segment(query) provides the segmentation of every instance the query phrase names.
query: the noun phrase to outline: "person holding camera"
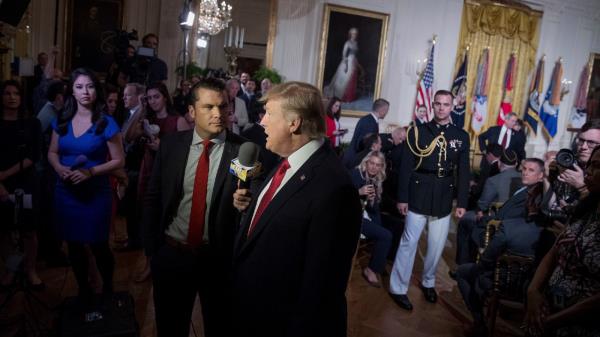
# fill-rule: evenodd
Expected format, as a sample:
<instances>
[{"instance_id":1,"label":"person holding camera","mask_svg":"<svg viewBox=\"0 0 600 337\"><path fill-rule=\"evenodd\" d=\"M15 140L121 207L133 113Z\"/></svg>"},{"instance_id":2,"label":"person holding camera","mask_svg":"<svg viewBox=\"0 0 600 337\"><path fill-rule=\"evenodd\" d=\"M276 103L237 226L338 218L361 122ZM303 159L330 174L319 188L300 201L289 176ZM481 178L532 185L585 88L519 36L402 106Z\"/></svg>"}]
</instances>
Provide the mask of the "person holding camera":
<instances>
[{"instance_id":1,"label":"person holding camera","mask_svg":"<svg viewBox=\"0 0 600 337\"><path fill-rule=\"evenodd\" d=\"M120 130L114 119L103 112L104 100L99 80L91 70L84 68L77 68L72 72L69 89L72 94L67 98L63 112L52 124L53 132L47 159L56 172L58 177L54 193L55 222L61 238L67 242L69 257L79 288L79 300L87 314L95 312L93 305L93 291L88 281L88 249L92 252L103 281L103 294L112 293L114 266L114 258L109 246L109 228L112 212L112 194L108 175L124 166L123 148Z\"/></svg>"},{"instance_id":2,"label":"person holding camera","mask_svg":"<svg viewBox=\"0 0 600 337\"><path fill-rule=\"evenodd\" d=\"M600 336L600 327L597 322L597 313L600 308L600 188L600 149L594 148L585 171L584 178L586 189L583 194L586 195L576 207L565 229L558 237L555 244L545 256L536 271L527 291L527 307L524 328L529 336Z\"/></svg>"},{"instance_id":3,"label":"person holding camera","mask_svg":"<svg viewBox=\"0 0 600 337\"><path fill-rule=\"evenodd\" d=\"M157 35L153 33L150 33L145 35L142 39L142 44L144 48L148 48L153 50L153 54L150 58L147 65L147 74L145 83L153 83L158 81L162 82L167 80L168 76L168 69L166 64L163 60L158 57L158 46L159 40ZM139 57L139 50L138 55Z\"/></svg>"},{"instance_id":4,"label":"person holding camera","mask_svg":"<svg viewBox=\"0 0 600 337\"><path fill-rule=\"evenodd\" d=\"M7 271L0 280L0 285L4 287L13 285L15 281L15 274L22 261L27 283L33 290L40 290L44 288L44 284L38 275L35 268L38 244L36 229L36 217L38 190L37 176L34 164L40 159L41 141L41 127L38 119L26 116L25 105L22 98L21 85L16 81L10 80L3 83L0 87L3 102L0 106L0 147L2 151L0 158L0 221L3 241L1 246L9 251L6 260ZM6 233L17 229L23 239L24 257L18 251L18 243L14 242L9 244L3 240L10 238Z\"/></svg>"},{"instance_id":5,"label":"person holding camera","mask_svg":"<svg viewBox=\"0 0 600 337\"><path fill-rule=\"evenodd\" d=\"M362 274L363 278L372 286L379 288L381 287L379 277L385 270L386 259L391 246L392 234L388 229L383 226L381 212L379 206L381 200L382 184L386 177L385 170L386 165L384 155L378 151L373 151L368 153L356 168L352 171L351 176L354 185L358 190L359 195L364 201L364 208L361 233L370 240L374 241L374 246L369 265L363 269Z\"/></svg>"},{"instance_id":6,"label":"person holding camera","mask_svg":"<svg viewBox=\"0 0 600 337\"><path fill-rule=\"evenodd\" d=\"M575 141L576 147L575 153L569 149L561 149L556 155L555 161L549 165L549 175L545 184L546 189L551 188L545 212L552 218L565 218L570 212L580 199L580 194L586 190L586 185L584 181L585 175L584 171L594 149L600 145L600 119L592 119L583 125Z\"/></svg>"}]
</instances>

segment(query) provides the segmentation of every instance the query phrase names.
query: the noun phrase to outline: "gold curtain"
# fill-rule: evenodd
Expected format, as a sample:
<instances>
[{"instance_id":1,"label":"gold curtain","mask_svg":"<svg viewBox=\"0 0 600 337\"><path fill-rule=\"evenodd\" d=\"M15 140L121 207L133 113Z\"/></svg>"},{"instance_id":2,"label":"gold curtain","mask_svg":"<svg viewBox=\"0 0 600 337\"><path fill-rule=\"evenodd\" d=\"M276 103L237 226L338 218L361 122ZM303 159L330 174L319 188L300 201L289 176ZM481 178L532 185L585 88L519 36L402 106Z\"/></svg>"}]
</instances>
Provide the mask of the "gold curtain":
<instances>
[{"instance_id":1,"label":"gold curtain","mask_svg":"<svg viewBox=\"0 0 600 337\"><path fill-rule=\"evenodd\" d=\"M484 48L489 47L490 51L488 106L487 121L482 131L495 124L503 94L504 75L510 55L514 52L516 56L516 69L514 78L513 89L508 99L512 102L513 110L521 116L525 101L528 87L526 82L530 72L534 69L540 31L541 13L521 8L515 8L490 2L478 2L466 1L464 5L458 49L455 65L456 70L462 62L467 46L471 46L468 52L467 87L467 111L465 115L465 129L470 131L472 95L476 78L479 59Z\"/></svg>"}]
</instances>

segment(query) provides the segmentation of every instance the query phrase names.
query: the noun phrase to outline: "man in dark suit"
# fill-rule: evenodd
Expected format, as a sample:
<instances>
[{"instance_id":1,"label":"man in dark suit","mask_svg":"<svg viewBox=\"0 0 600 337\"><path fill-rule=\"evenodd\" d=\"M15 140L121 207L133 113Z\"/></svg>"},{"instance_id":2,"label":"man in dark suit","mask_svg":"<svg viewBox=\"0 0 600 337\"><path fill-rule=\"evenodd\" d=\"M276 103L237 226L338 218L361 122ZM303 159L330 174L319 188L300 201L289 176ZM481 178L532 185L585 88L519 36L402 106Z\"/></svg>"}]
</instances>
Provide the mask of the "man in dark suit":
<instances>
[{"instance_id":1,"label":"man in dark suit","mask_svg":"<svg viewBox=\"0 0 600 337\"><path fill-rule=\"evenodd\" d=\"M349 149L351 149L353 153L357 153L361 150L359 146L363 138L368 134L379 134L379 120L384 119L388 112L389 108L389 103L386 99L379 98L373 103L372 112L368 115L361 117L356 125L350 145Z\"/></svg>"},{"instance_id":2,"label":"man in dark suit","mask_svg":"<svg viewBox=\"0 0 600 337\"><path fill-rule=\"evenodd\" d=\"M516 169L517 161L516 154L511 150L507 150L502 153L499 165L500 172L487 180L483 188L483 193L478 201L476 210L467 212L463 218L459 221L457 229L457 239L456 264L458 265L474 261L474 246L470 240L473 229L479 220L481 220L491 207L494 202L506 202L516 190L511 190L511 186L515 186L512 179L518 179L517 189L521 187L521 174ZM522 196L527 195L524 192Z\"/></svg>"},{"instance_id":3,"label":"man in dark suit","mask_svg":"<svg viewBox=\"0 0 600 337\"><path fill-rule=\"evenodd\" d=\"M272 88L266 96L266 114L262 121L268 137L266 147L283 158L282 162L267 178L250 203L246 190L238 190L234 196L235 205L240 210L246 210L236 239L234 262L234 320L235 336L254 337L311 336L346 337L347 315L345 293L353 256L359 236L361 220L361 209L359 197L349 177L325 138L325 118L320 91L312 85L299 82L288 82Z\"/></svg>"},{"instance_id":4,"label":"man in dark suit","mask_svg":"<svg viewBox=\"0 0 600 337\"><path fill-rule=\"evenodd\" d=\"M485 149L487 148L487 144L494 143L500 144L505 149L510 149L516 152L519 159L519 161L525 158L525 142L526 140L523 133L514 131L513 128L518 119L516 113L512 112L506 115L504 125L500 126L494 126L489 128L478 136L479 146L480 150L485 153Z\"/></svg>"},{"instance_id":5,"label":"man in dark suit","mask_svg":"<svg viewBox=\"0 0 600 337\"><path fill-rule=\"evenodd\" d=\"M197 293L200 298L204 320L205 336L229 336L231 265L234 239L237 228L239 214L233 206L232 196L235 191L237 182L228 170L231 160L236 157L243 139L226 131L223 93L224 85L216 79L207 79L197 83L192 90L189 112L195 120L195 129L172 134L162 138L147 191L143 214L143 242L146 254L150 257L154 284L154 298L158 336L188 336L191 314Z\"/></svg>"},{"instance_id":6,"label":"man in dark suit","mask_svg":"<svg viewBox=\"0 0 600 337\"><path fill-rule=\"evenodd\" d=\"M530 198L536 199L535 189L540 189L544 178L544 162L536 158L529 158L524 161L522 167L522 178L523 187L518 190L505 203L496 214L495 218L502 221L498 230L482 254L479 263L466 263L459 265L456 274L456 278L459 289L468 308L473 316L474 324L465 332L465 336L486 336L486 330L483 312L483 304L485 296L492 286L493 271L497 260L503 253L508 251L514 254L526 256L535 256L535 246L539 239L541 230L529 215ZM483 229L479 226L480 232L474 231L473 240L479 242L482 236Z\"/></svg>"},{"instance_id":7,"label":"man in dark suit","mask_svg":"<svg viewBox=\"0 0 600 337\"><path fill-rule=\"evenodd\" d=\"M540 188L540 183L543 179L544 175L544 162L536 158L528 158L523 161L521 172L521 181L523 186L514 193L498 210L493 217L483 217L478 221L471 234L472 243L479 247L481 247L487 222L492 219L501 220L513 219L517 218L524 219L528 217L528 200L531 194L535 193L535 189Z\"/></svg>"}]
</instances>

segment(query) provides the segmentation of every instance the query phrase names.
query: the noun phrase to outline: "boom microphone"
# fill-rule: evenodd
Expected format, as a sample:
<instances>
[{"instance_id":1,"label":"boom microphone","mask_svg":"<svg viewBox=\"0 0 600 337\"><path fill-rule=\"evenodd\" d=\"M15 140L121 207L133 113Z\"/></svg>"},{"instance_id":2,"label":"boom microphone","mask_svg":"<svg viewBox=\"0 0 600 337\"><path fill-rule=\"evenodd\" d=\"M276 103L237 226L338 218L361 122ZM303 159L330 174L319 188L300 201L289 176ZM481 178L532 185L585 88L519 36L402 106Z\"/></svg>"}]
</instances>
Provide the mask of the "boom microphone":
<instances>
[{"instance_id":1,"label":"boom microphone","mask_svg":"<svg viewBox=\"0 0 600 337\"><path fill-rule=\"evenodd\" d=\"M245 142L240 147L238 157L232 160L230 167L230 172L240 180L240 188L248 188L250 180L259 174L261 170L261 165L258 159L260 148L255 144L251 142Z\"/></svg>"}]
</instances>

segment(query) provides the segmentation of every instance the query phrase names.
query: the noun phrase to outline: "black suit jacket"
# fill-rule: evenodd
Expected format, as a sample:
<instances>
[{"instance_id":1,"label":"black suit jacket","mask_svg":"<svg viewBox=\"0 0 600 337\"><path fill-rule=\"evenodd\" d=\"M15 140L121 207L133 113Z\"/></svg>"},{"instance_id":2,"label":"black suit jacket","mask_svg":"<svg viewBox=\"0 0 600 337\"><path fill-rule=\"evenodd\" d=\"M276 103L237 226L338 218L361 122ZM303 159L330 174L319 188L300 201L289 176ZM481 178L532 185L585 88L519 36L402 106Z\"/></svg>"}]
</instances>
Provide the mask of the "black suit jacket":
<instances>
[{"instance_id":1,"label":"black suit jacket","mask_svg":"<svg viewBox=\"0 0 600 337\"><path fill-rule=\"evenodd\" d=\"M156 156L151 178L147 187L142 218L143 234L143 243L146 254L151 257L164 244L165 230L171 224L183 195L183 180L190 147L194 130L188 130L167 135L162 139ZM233 195L237 187L237 179L228 171L231 160L237 157L240 145L244 142L244 139L232 133L227 132L225 143L213 191L208 224L209 242L212 253L218 258L222 260L222 265L230 270L235 235L239 222L239 213L233 206Z\"/></svg>"},{"instance_id":2,"label":"black suit jacket","mask_svg":"<svg viewBox=\"0 0 600 337\"><path fill-rule=\"evenodd\" d=\"M378 124L372 115L373 114L368 114L368 115L361 117L357 123L355 128L351 142L350 147L354 153L358 153L360 149L359 150L359 146L363 138L367 135L371 133L378 134L379 132L379 128Z\"/></svg>"},{"instance_id":3,"label":"black suit jacket","mask_svg":"<svg viewBox=\"0 0 600 337\"><path fill-rule=\"evenodd\" d=\"M526 204L528 196L528 189L525 189L513 195L499 208L494 217L495 219L502 220L516 218L525 218L527 215Z\"/></svg>"},{"instance_id":4,"label":"black suit jacket","mask_svg":"<svg viewBox=\"0 0 600 337\"><path fill-rule=\"evenodd\" d=\"M514 150L518 157L519 161L525 158L526 155L525 150L525 144L526 140L523 132L518 132L512 131L510 142L508 145L508 149ZM480 151L484 151L486 149L486 145L492 143L497 143L500 135L501 130L501 126L494 126L489 128L478 136L479 145Z\"/></svg>"},{"instance_id":5,"label":"black suit jacket","mask_svg":"<svg viewBox=\"0 0 600 337\"><path fill-rule=\"evenodd\" d=\"M250 237L246 235L256 204L254 199L246 214L236 240L234 263L234 328L239 329L237 336L254 337L325 336L329 337L346 336L347 317L345 292L350 270L360 231L361 209L358 193L329 144L325 142L277 193L258 221ZM271 172L259 190L263 189L275 172Z\"/></svg>"}]
</instances>

